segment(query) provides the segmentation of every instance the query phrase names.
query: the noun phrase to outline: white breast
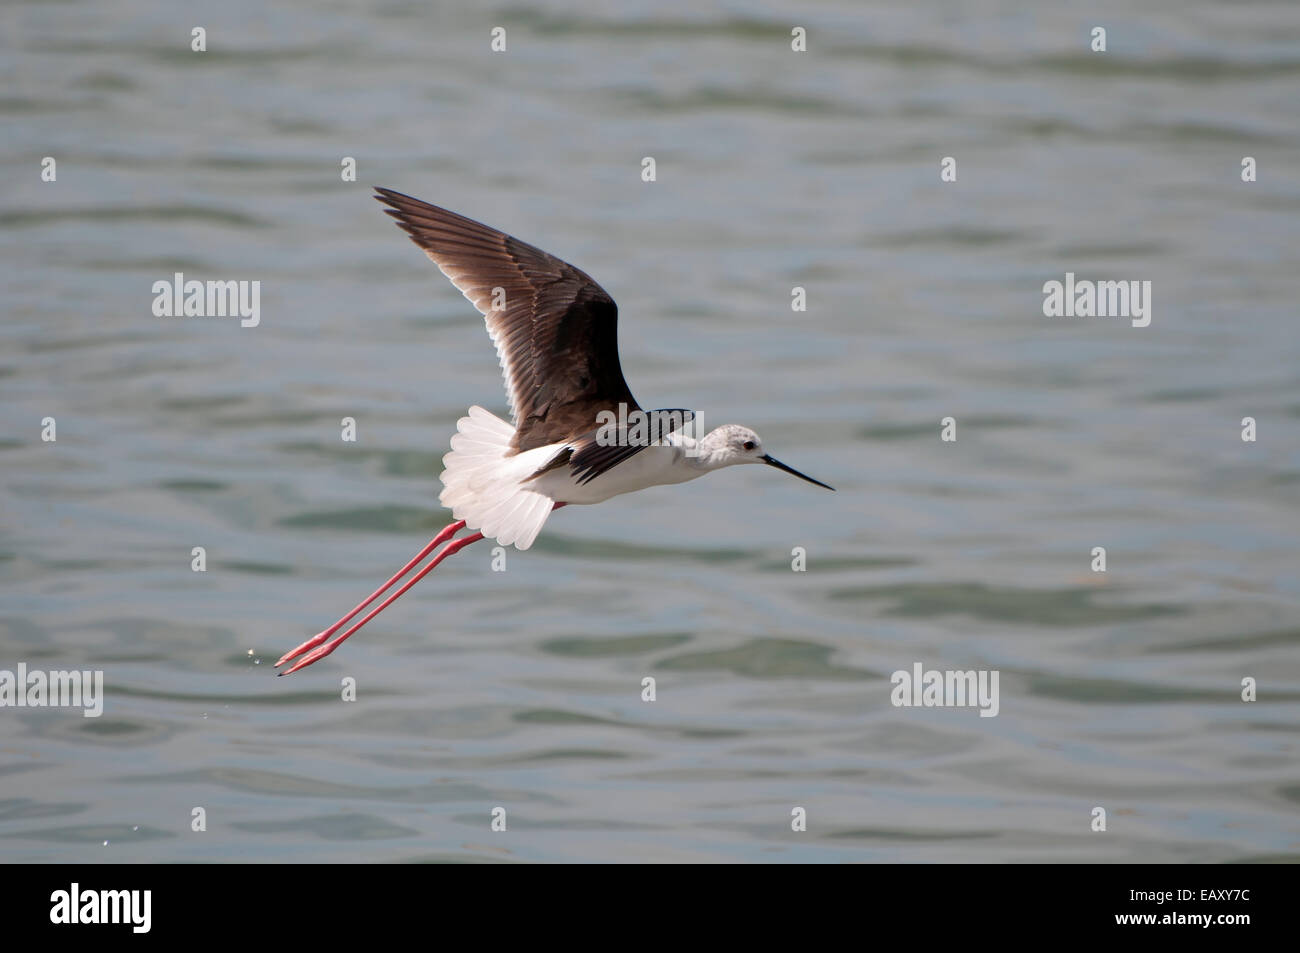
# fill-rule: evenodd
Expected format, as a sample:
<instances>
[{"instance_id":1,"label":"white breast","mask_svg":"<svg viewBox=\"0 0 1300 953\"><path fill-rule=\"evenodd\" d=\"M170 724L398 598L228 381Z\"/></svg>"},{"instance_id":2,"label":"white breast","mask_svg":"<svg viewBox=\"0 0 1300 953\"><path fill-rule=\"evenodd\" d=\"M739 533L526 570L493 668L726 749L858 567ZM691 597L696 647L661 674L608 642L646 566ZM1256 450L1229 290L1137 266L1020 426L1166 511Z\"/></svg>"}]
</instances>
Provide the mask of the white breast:
<instances>
[{"instance_id":1,"label":"white breast","mask_svg":"<svg viewBox=\"0 0 1300 953\"><path fill-rule=\"evenodd\" d=\"M695 466L679 446L653 446L644 448L613 468L585 484L579 484L567 467L557 468L536 480L538 490L557 501L580 505L598 503L615 496L658 485L681 483L703 475L707 470Z\"/></svg>"}]
</instances>

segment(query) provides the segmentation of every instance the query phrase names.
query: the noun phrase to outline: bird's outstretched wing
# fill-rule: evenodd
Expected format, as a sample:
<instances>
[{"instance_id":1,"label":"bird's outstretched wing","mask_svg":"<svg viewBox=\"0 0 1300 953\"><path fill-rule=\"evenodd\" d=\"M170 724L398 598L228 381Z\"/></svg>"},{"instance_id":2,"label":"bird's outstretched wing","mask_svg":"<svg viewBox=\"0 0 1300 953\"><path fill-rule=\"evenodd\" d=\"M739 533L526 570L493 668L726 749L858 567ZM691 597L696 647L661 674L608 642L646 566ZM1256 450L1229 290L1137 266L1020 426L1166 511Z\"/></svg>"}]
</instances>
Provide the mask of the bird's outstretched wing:
<instances>
[{"instance_id":1,"label":"bird's outstretched wing","mask_svg":"<svg viewBox=\"0 0 1300 953\"><path fill-rule=\"evenodd\" d=\"M619 404L626 405L626 412L639 409L623 377L617 349L617 306L607 293L581 270L535 247L475 221L395 191L379 188L376 197L398 224L484 316L502 366L510 409L516 428L513 449L521 451L559 442L595 428L599 411L619 412Z\"/></svg>"}]
</instances>

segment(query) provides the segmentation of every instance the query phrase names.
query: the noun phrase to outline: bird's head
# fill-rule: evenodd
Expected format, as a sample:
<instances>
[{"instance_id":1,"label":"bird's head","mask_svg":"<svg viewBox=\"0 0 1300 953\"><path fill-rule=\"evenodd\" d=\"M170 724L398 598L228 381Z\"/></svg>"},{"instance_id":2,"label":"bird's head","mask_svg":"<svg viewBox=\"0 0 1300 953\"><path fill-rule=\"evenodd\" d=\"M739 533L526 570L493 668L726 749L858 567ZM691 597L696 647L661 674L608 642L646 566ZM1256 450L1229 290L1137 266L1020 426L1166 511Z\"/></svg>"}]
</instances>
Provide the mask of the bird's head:
<instances>
[{"instance_id":1,"label":"bird's head","mask_svg":"<svg viewBox=\"0 0 1300 953\"><path fill-rule=\"evenodd\" d=\"M706 435L698 444L697 453L704 465L711 469L742 464L766 464L796 476L806 481L830 490L834 488L801 473L773 458L764 450L761 438L751 429L740 425L728 424L717 428Z\"/></svg>"}]
</instances>

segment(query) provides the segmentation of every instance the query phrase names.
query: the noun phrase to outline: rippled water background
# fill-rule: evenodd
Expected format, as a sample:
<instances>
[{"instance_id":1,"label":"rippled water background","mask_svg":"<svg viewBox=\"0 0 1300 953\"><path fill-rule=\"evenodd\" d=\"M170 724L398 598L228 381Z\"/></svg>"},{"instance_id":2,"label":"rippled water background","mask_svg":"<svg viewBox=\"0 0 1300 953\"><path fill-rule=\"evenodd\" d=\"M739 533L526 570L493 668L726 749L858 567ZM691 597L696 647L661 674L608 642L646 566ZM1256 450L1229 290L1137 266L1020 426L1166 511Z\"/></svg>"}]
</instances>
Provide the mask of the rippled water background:
<instances>
[{"instance_id":1,"label":"rippled water background","mask_svg":"<svg viewBox=\"0 0 1300 953\"><path fill-rule=\"evenodd\" d=\"M4 317L0 332L0 668L102 668L107 711L0 709L0 859L15 861L666 861L1220 861L1300 858L1298 497L1300 493L1300 336L1296 329L1300 143L1300 18L1293 3L1015 4L701 4L359 5L240 1L187 9L163 2L12 3L0 12ZM402 189L496 225L580 264L620 302L624 369L640 401L753 425L776 456L838 487L835 497L766 469L744 468L555 515L538 545L495 574L484 545L455 557L333 657L287 680L271 677L274 658L351 607L443 525L436 475L456 418L473 402L504 410L497 368L479 317L367 197L370 184ZM1001 715L891 707L889 674L919 661L932 668L1001 670ZM1153 281L1153 323L1042 317L1042 282L1064 275ZM150 286L173 274L262 281L262 323L153 317ZM789 52L793 24L809 29L809 53ZM1096 24L1109 27L1109 53L1086 48ZM359 183L340 182L340 157L359 159ZM489 28L507 27L508 53L489 52ZM958 158L958 183L938 182L943 155ZM1095 545L1110 553L1105 577L1088 571ZM1239 181L1243 155L1257 157L1259 182ZM508 808L509 833L488 830L494 806ZM958 442L940 443L939 419L957 418ZM194 25L207 27L209 52L189 52ZM807 287L809 311L790 312L792 286ZM208 572L190 572L191 547L207 547ZM1089 832L1092 807L1108 809L1108 832ZM39 181L44 155L58 158L57 183ZM1244 676L1260 680L1257 703L1238 698ZM358 443L340 441L341 417L358 420ZM658 159L658 182L639 181L644 155ZM808 809L808 832L790 832L792 807ZM1241 442L1241 417L1257 418L1258 442ZM807 548L808 572L790 571L794 546ZM190 832L193 807L206 808L208 832ZM39 439L44 416L57 418L57 443ZM644 676L658 679L656 703L638 697ZM358 701L339 700L343 677L357 679Z\"/></svg>"}]
</instances>

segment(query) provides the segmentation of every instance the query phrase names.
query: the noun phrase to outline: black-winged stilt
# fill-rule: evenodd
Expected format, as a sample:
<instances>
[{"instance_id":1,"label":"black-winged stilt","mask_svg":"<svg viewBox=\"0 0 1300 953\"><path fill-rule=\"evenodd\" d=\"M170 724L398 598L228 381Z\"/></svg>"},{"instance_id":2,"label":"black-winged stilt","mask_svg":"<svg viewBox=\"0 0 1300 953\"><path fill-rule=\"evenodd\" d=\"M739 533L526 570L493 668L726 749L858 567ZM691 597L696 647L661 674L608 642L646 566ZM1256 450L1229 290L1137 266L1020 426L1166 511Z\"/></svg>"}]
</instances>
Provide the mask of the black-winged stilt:
<instances>
[{"instance_id":1,"label":"black-winged stilt","mask_svg":"<svg viewBox=\"0 0 1300 953\"><path fill-rule=\"evenodd\" d=\"M443 464L441 502L456 518L396 574L339 621L283 656L275 667L302 656L283 676L324 658L451 554L485 537L526 551L553 510L569 504L591 504L647 487L688 481L711 471L738 464L768 464L826 489L834 489L766 455L757 433L740 425L724 425L697 439L687 431L690 411L640 411L623 377L617 349L617 307L609 295L581 270L513 237L449 211L385 188L375 197L390 207L385 210L483 315L501 362L513 425L475 405L459 422ZM443 542L434 558L381 604L337 637L330 637L406 575ZM452 539L464 527L477 532Z\"/></svg>"}]
</instances>

